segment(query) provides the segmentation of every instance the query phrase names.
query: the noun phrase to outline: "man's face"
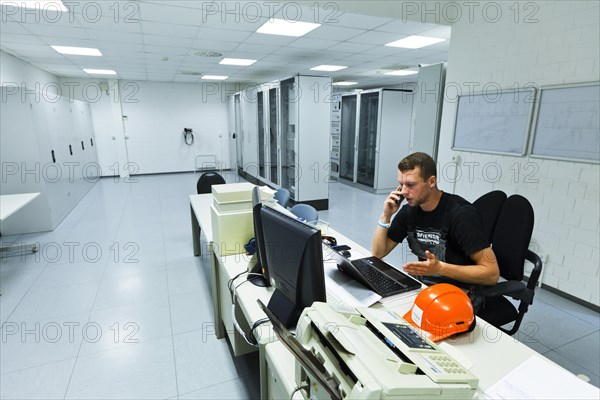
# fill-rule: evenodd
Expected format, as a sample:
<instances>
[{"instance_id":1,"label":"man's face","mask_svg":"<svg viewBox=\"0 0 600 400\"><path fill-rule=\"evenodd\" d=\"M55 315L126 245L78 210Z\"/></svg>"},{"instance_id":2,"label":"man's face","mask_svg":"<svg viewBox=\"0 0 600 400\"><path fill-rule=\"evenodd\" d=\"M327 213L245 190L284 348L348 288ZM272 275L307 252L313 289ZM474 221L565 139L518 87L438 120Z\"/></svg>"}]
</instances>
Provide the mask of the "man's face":
<instances>
[{"instance_id":1,"label":"man's face","mask_svg":"<svg viewBox=\"0 0 600 400\"><path fill-rule=\"evenodd\" d=\"M400 191L410 206L418 206L426 202L429 198L432 190L435 186L435 177L431 177L427 180L425 180L421 177L420 168L416 167L415 169L404 171L398 171L398 181L401 187Z\"/></svg>"}]
</instances>

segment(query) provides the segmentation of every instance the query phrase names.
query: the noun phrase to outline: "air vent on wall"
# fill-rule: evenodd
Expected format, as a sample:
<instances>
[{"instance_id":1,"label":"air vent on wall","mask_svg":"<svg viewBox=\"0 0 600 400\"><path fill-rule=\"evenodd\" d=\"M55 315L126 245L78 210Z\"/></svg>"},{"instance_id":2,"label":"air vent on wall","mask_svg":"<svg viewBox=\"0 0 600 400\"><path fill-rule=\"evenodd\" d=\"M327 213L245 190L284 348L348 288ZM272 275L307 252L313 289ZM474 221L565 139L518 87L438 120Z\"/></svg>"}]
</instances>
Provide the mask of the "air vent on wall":
<instances>
[{"instance_id":1,"label":"air vent on wall","mask_svg":"<svg viewBox=\"0 0 600 400\"><path fill-rule=\"evenodd\" d=\"M213 58L222 57L223 55L222 53L215 51L206 50L202 50L196 49L197 50L193 50L191 54L194 56L200 57L204 57Z\"/></svg>"},{"instance_id":2,"label":"air vent on wall","mask_svg":"<svg viewBox=\"0 0 600 400\"><path fill-rule=\"evenodd\" d=\"M203 74L204 73L192 71L180 71L180 75L195 76L202 76Z\"/></svg>"}]
</instances>

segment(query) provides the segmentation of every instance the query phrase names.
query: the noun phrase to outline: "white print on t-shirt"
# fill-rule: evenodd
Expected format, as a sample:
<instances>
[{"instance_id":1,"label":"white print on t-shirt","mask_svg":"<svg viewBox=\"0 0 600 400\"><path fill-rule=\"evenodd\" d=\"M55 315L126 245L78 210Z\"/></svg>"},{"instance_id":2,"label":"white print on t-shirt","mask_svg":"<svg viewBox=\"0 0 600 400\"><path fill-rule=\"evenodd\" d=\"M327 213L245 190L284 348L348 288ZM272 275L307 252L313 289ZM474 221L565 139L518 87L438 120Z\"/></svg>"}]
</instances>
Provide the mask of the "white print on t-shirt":
<instances>
[{"instance_id":1,"label":"white print on t-shirt","mask_svg":"<svg viewBox=\"0 0 600 400\"><path fill-rule=\"evenodd\" d=\"M420 229L416 229L415 231L416 235L416 239L420 242L424 244L433 245L439 245L440 243L440 232L433 231L425 231Z\"/></svg>"}]
</instances>

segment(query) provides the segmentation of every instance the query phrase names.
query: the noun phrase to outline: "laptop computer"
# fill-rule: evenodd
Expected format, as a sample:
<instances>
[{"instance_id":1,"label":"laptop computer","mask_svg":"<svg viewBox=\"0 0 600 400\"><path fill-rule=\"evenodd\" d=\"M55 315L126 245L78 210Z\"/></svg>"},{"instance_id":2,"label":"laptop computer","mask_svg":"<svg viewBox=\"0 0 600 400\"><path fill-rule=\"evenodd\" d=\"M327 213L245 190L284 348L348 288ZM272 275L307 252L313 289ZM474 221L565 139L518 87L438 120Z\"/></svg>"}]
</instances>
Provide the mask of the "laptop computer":
<instances>
[{"instance_id":1,"label":"laptop computer","mask_svg":"<svg viewBox=\"0 0 600 400\"><path fill-rule=\"evenodd\" d=\"M415 279L403 272L398 270L384 261L374 256L352 260L349 259L336 252L335 258L338 269L364 285L384 298L389 296L421 289L422 283Z\"/></svg>"}]
</instances>

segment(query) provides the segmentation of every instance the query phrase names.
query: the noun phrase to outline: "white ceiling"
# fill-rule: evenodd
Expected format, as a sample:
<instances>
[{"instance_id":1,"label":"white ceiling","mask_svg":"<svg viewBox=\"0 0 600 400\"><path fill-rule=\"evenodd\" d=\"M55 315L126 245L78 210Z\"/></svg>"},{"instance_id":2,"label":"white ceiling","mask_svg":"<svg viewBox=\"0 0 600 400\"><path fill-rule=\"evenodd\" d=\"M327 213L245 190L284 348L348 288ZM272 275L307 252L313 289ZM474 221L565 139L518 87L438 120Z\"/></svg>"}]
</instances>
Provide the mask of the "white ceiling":
<instances>
[{"instance_id":1,"label":"white ceiling","mask_svg":"<svg viewBox=\"0 0 600 400\"><path fill-rule=\"evenodd\" d=\"M265 82L296 74L331 75L334 81L346 80L359 81L358 87L389 86L415 80L415 76L408 77L392 76L383 74L402 65L431 64L447 60L449 40L420 49L412 50L383 46L388 43L413 34L450 39L450 27L369 15L369 1L352 1L352 10L364 9L364 15L344 13L337 2L322 3L319 8L294 2L208 1L157 1L139 0L117 1L74 1L68 13L58 13L49 5L40 10L23 10L8 4L2 5L0 49L42 69L61 77L90 77L81 68L114 69L118 74L117 79L177 82L199 82L201 77L186 75L181 72L229 76L228 82ZM300 38L259 34L254 32L271 17L322 23L320 27ZM49 45L92 47L100 49L104 57L69 56L57 53ZM223 57L257 59L252 66L230 66L217 64ZM321 64L346 65L346 69L331 74L309 70ZM196 50L222 53L222 57L201 57L193 54Z\"/></svg>"}]
</instances>

